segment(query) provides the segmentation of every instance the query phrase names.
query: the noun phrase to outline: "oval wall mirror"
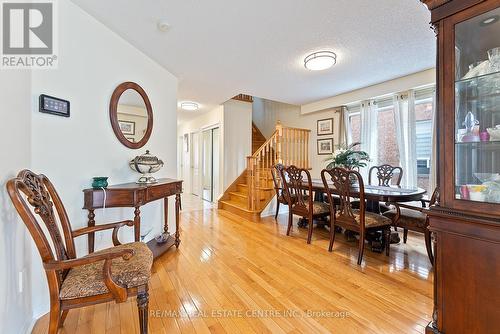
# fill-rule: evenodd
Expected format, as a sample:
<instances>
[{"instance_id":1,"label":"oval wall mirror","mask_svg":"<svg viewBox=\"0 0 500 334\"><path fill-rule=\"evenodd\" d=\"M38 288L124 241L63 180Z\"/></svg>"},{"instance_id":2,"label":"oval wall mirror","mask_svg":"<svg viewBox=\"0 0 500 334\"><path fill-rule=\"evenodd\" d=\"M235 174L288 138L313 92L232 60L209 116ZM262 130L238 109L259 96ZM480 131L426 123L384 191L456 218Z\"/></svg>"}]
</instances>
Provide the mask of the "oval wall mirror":
<instances>
[{"instance_id":1,"label":"oval wall mirror","mask_svg":"<svg viewBox=\"0 0 500 334\"><path fill-rule=\"evenodd\" d=\"M110 118L112 127L115 134L120 142L127 147L134 149L142 148L148 141L151 135L153 126L153 116L151 104L147 95L143 89L137 84L133 82L124 82L115 89L111 98L110 105Z\"/></svg>"}]
</instances>

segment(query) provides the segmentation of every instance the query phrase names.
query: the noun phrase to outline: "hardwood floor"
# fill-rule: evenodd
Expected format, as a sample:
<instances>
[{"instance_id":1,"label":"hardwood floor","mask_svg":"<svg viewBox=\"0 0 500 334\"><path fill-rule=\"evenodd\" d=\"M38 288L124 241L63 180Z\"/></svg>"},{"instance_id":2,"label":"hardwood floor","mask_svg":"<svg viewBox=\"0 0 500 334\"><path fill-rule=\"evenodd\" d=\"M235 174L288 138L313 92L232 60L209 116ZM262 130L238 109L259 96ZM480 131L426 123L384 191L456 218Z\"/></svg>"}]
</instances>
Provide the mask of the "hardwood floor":
<instances>
[{"instance_id":1,"label":"hardwood floor","mask_svg":"<svg viewBox=\"0 0 500 334\"><path fill-rule=\"evenodd\" d=\"M326 229L315 229L311 246L306 244L306 230L297 228L295 223L291 237L285 236L287 216L279 216L279 224L269 217L260 223L248 222L226 211L211 209L182 212L180 248L167 253L154 263L150 292L150 333L395 333L423 333L432 312L432 270L425 251L423 236L410 233L408 244L391 245L391 257L366 250L362 266L356 265L357 253L356 243L348 243L342 235L337 236L333 253L328 253L328 235ZM135 298L124 304L112 303L70 311L61 333L138 333L138 326L136 305ZM47 316L38 321L33 333L46 333Z\"/></svg>"}]
</instances>

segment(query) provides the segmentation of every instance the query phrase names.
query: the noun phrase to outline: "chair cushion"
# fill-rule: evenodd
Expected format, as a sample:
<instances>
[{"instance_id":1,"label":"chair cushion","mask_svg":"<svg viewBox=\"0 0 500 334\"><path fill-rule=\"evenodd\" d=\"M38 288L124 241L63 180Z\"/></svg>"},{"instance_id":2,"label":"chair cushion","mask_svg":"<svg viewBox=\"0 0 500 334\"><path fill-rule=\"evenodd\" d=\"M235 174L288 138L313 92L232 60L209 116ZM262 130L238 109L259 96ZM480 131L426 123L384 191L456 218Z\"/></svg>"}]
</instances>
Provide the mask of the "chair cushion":
<instances>
[{"instance_id":1,"label":"chair cushion","mask_svg":"<svg viewBox=\"0 0 500 334\"><path fill-rule=\"evenodd\" d=\"M392 221L388 218L379 214L374 213L370 212L365 212L365 227L369 228L376 227L381 227L391 225ZM356 219L359 223L360 218L359 215L359 210L354 209L356 210L352 210L354 214Z\"/></svg>"},{"instance_id":2,"label":"chair cushion","mask_svg":"<svg viewBox=\"0 0 500 334\"><path fill-rule=\"evenodd\" d=\"M330 213L330 208L328 203L314 201L313 204L313 215L317 215L326 214Z\"/></svg>"},{"instance_id":3,"label":"chair cushion","mask_svg":"<svg viewBox=\"0 0 500 334\"><path fill-rule=\"evenodd\" d=\"M425 230L427 223L426 214L421 212L417 210L413 210L405 208L400 208L401 212L399 220L395 224L395 226L399 226L405 228L420 230ZM397 214L397 212L394 208L384 213L384 215L392 220L394 220Z\"/></svg>"},{"instance_id":4,"label":"chair cushion","mask_svg":"<svg viewBox=\"0 0 500 334\"><path fill-rule=\"evenodd\" d=\"M95 252L94 254L105 253L113 250L126 249L134 249L134 254L129 260L125 260L121 257L112 260L111 271L112 280L123 287L130 288L147 284L150 278L153 259L152 253L144 242L133 242ZM71 268L62 284L60 292L60 298L64 300L99 295L109 292L103 280L103 269L104 261L105 260Z\"/></svg>"}]
</instances>

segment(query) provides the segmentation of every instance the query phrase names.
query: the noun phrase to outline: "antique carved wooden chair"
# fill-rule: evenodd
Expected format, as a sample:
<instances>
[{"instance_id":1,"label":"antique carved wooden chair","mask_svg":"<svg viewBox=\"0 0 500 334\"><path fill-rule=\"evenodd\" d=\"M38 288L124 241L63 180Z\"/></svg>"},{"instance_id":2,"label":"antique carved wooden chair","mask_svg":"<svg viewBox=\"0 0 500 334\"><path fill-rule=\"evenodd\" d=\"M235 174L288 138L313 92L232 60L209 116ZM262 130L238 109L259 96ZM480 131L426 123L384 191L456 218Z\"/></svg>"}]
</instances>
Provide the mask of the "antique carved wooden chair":
<instances>
[{"instance_id":1,"label":"antique carved wooden chair","mask_svg":"<svg viewBox=\"0 0 500 334\"><path fill-rule=\"evenodd\" d=\"M374 166L369 169L368 176L368 184L372 185L385 186L395 185L399 186L401 182L403 174L403 169L400 167L395 167L388 164L384 164L379 166ZM392 209L384 203L376 203L370 203L377 208L373 210L382 213ZM352 203L353 208L359 209L359 202L355 200ZM377 183L373 182L372 178L375 171Z\"/></svg>"},{"instance_id":2,"label":"antique carved wooden chair","mask_svg":"<svg viewBox=\"0 0 500 334\"><path fill-rule=\"evenodd\" d=\"M125 301L131 296L137 295L140 329L141 333L148 333L148 284L150 277L153 257L151 252L144 243L137 242L121 245L117 237L119 228L123 226L133 226L133 221L125 221L72 230L66 211L61 200L52 184L46 176L36 174L28 170L22 170L15 179L8 180L7 187L10 198L33 238L42 259L48 283L50 297L49 334L57 333L58 328L62 326L69 310L75 308L112 301L119 303ZM74 238L93 232L101 231L113 228L112 239L115 246L78 258L76 256Z\"/></svg>"},{"instance_id":3,"label":"antique carved wooden chair","mask_svg":"<svg viewBox=\"0 0 500 334\"><path fill-rule=\"evenodd\" d=\"M282 182L283 182L284 195L289 207L289 217L288 222L287 235L290 234L294 214L308 219L308 231L307 244L311 243L314 219L327 217L331 214L327 203L313 201L312 188L312 182L310 174L308 170L299 168L293 165L290 166L280 170Z\"/></svg>"},{"instance_id":4,"label":"antique carved wooden chair","mask_svg":"<svg viewBox=\"0 0 500 334\"><path fill-rule=\"evenodd\" d=\"M422 207L415 206L399 203L391 203L394 208L384 213L384 215L392 220L394 227L403 227L403 242L407 243L408 230L419 232L424 234L427 253L430 261L433 265L434 259L432 248L430 231L428 229L429 223L427 214L430 206L435 205L439 202L439 190L436 188L433 193L430 200L421 199Z\"/></svg>"},{"instance_id":5,"label":"antique carved wooden chair","mask_svg":"<svg viewBox=\"0 0 500 334\"><path fill-rule=\"evenodd\" d=\"M285 198L283 191L283 185L281 177L281 171L283 170L284 166L281 164L277 164L272 167L271 172L275 189L277 201L276 208L275 219L276 221L279 211L280 204L288 205L288 203L286 199Z\"/></svg>"},{"instance_id":6,"label":"antique carved wooden chair","mask_svg":"<svg viewBox=\"0 0 500 334\"><path fill-rule=\"evenodd\" d=\"M364 194L364 185L362 177L357 171L340 168L334 168L329 170L324 169L321 173L322 179L328 198L332 197L333 193L330 187L329 182L333 183L333 187L336 189L335 194L339 196L340 200L340 205L336 206L333 201L329 201L329 209L331 213L331 221L329 251L333 251L333 245L337 226L341 227L347 230L359 233L359 240L358 265L362 264L362 259L364 250L365 238L368 232L379 231L383 232L384 241L387 257L389 254L391 220L381 215L365 211L366 204ZM351 205L351 200L352 196L351 191L351 175L356 178L359 185L359 209L353 209Z\"/></svg>"},{"instance_id":7,"label":"antique carved wooden chair","mask_svg":"<svg viewBox=\"0 0 500 334\"><path fill-rule=\"evenodd\" d=\"M379 166L374 166L369 169L368 180L369 184L372 185L372 179L373 171L375 171L379 186L389 186L392 184L399 186L401 182L403 174L403 169L400 167L396 167L388 164L384 164Z\"/></svg>"}]
</instances>

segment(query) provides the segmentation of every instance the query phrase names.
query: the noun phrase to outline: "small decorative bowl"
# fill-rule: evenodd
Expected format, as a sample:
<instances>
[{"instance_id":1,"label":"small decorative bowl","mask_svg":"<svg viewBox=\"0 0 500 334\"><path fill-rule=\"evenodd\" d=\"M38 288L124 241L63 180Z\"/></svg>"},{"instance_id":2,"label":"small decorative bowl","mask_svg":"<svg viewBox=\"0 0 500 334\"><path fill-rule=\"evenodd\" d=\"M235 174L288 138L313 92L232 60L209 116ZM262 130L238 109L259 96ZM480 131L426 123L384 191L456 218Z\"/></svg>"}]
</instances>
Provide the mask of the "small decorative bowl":
<instances>
[{"instance_id":1,"label":"small decorative bowl","mask_svg":"<svg viewBox=\"0 0 500 334\"><path fill-rule=\"evenodd\" d=\"M108 184L108 177L93 177L92 187L95 189L106 188L107 188Z\"/></svg>"}]
</instances>

